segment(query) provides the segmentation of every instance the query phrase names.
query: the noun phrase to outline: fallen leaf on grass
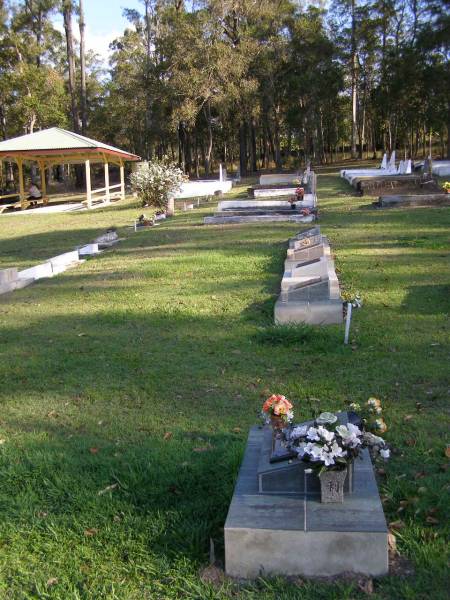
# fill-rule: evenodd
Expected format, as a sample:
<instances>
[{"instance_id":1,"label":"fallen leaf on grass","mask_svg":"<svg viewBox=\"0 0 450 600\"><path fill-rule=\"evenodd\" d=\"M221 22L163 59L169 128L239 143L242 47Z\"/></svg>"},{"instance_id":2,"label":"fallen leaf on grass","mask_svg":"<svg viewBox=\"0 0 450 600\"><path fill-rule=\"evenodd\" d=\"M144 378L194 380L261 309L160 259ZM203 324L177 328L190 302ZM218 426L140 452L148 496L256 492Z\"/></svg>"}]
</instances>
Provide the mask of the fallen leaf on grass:
<instances>
[{"instance_id":1,"label":"fallen leaf on grass","mask_svg":"<svg viewBox=\"0 0 450 600\"><path fill-rule=\"evenodd\" d=\"M84 531L84 536L88 537L92 537L96 535L98 533L98 529L96 528L89 528L85 530Z\"/></svg>"},{"instance_id":2,"label":"fallen leaf on grass","mask_svg":"<svg viewBox=\"0 0 450 600\"><path fill-rule=\"evenodd\" d=\"M79 332L78 337L83 337L87 335L84 333L80 333Z\"/></svg>"},{"instance_id":3,"label":"fallen leaf on grass","mask_svg":"<svg viewBox=\"0 0 450 600\"><path fill-rule=\"evenodd\" d=\"M91 447L90 449L89 447L89 451L90 453L95 455L96 454L99 452L99 448L95 447Z\"/></svg>"},{"instance_id":4,"label":"fallen leaf on grass","mask_svg":"<svg viewBox=\"0 0 450 600\"><path fill-rule=\"evenodd\" d=\"M404 528L405 527L405 523L401 520L397 520L389 523L389 528L395 530L400 530Z\"/></svg>"},{"instance_id":5,"label":"fallen leaf on grass","mask_svg":"<svg viewBox=\"0 0 450 600\"><path fill-rule=\"evenodd\" d=\"M177 486L173 484L169 486L168 489L169 492L175 495L181 495L182 492L176 487Z\"/></svg>"},{"instance_id":6,"label":"fallen leaf on grass","mask_svg":"<svg viewBox=\"0 0 450 600\"><path fill-rule=\"evenodd\" d=\"M118 483L114 483L101 490L96 494L99 495L99 496L104 494L108 492L108 491L112 491L118 487Z\"/></svg>"},{"instance_id":7,"label":"fallen leaf on grass","mask_svg":"<svg viewBox=\"0 0 450 600\"><path fill-rule=\"evenodd\" d=\"M414 447L416 445L417 441L415 438L411 438L407 440L406 439L406 444L411 447Z\"/></svg>"},{"instance_id":8,"label":"fallen leaf on grass","mask_svg":"<svg viewBox=\"0 0 450 600\"><path fill-rule=\"evenodd\" d=\"M427 516L426 518L426 522L430 524L439 524L439 520L434 517L430 516Z\"/></svg>"},{"instance_id":9,"label":"fallen leaf on grass","mask_svg":"<svg viewBox=\"0 0 450 600\"><path fill-rule=\"evenodd\" d=\"M450 458L450 446L448 445L445 450L445 456L448 458Z\"/></svg>"},{"instance_id":10,"label":"fallen leaf on grass","mask_svg":"<svg viewBox=\"0 0 450 600\"><path fill-rule=\"evenodd\" d=\"M59 416L56 410L51 410L51 411L47 413L47 417L51 417L49 418L55 417L55 418Z\"/></svg>"},{"instance_id":11,"label":"fallen leaf on grass","mask_svg":"<svg viewBox=\"0 0 450 600\"><path fill-rule=\"evenodd\" d=\"M48 588L58 583L58 578L54 577L49 579L48 579L46 584Z\"/></svg>"},{"instance_id":12,"label":"fallen leaf on grass","mask_svg":"<svg viewBox=\"0 0 450 600\"><path fill-rule=\"evenodd\" d=\"M224 582L225 574L223 570L213 565L211 565L201 570L199 574L202 581L204 583L212 585L220 585Z\"/></svg>"},{"instance_id":13,"label":"fallen leaf on grass","mask_svg":"<svg viewBox=\"0 0 450 600\"><path fill-rule=\"evenodd\" d=\"M415 473L414 477L417 481L417 479L421 479L425 477L426 477L426 473L424 471L420 471Z\"/></svg>"},{"instance_id":14,"label":"fallen leaf on grass","mask_svg":"<svg viewBox=\"0 0 450 600\"><path fill-rule=\"evenodd\" d=\"M404 417L404 421L408 421L412 419L413 417L413 415L409 415L411 414L407 415Z\"/></svg>"},{"instance_id":15,"label":"fallen leaf on grass","mask_svg":"<svg viewBox=\"0 0 450 600\"><path fill-rule=\"evenodd\" d=\"M235 433L241 433L242 431L243 430L239 427L236 427L232 429L232 432Z\"/></svg>"},{"instance_id":16,"label":"fallen leaf on grass","mask_svg":"<svg viewBox=\"0 0 450 600\"><path fill-rule=\"evenodd\" d=\"M207 445L205 446L193 448L193 452L195 452L199 453L208 451L212 450L213 447L211 445Z\"/></svg>"},{"instance_id":17,"label":"fallen leaf on grass","mask_svg":"<svg viewBox=\"0 0 450 600\"><path fill-rule=\"evenodd\" d=\"M168 432L170 431L166 432L165 433L163 437L163 439L167 441L168 440L173 436L172 432Z\"/></svg>"},{"instance_id":18,"label":"fallen leaf on grass","mask_svg":"<svg viewBox=\"0 0 450 600\"><path fill-rule=\"evenodd\" d=\"M2 445L6 443L6 439L2 438L0 438L0 445Z\"/></svg>"},{"instance_id":19,"label":"fallen leaf on grass","mask_svg":"<svg viewBox=\"0 0 450 600\"><path fill-rule=\"evenodd\" d=\"M363 592L368 595L369 595L373 594L374 590L373 580L370 578L362 578L358 580L358 588Z\"/></svg>"}]
</instances>

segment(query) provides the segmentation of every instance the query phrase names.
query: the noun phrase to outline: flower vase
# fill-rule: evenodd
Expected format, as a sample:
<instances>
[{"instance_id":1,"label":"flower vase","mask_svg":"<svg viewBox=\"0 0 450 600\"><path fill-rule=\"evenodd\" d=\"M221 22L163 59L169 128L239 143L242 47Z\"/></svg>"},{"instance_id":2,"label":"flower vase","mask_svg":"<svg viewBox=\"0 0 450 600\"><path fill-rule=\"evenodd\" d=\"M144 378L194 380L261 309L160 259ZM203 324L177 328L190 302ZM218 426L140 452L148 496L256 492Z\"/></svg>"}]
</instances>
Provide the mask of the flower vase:
<instances>
[{"instance_id":1,"label":"flower vase","mask_svg":"<svg viewBox=\"0 0 450 600\"><path fill-rule=\"evenodd\" d=\"M278 434L280 432L286 427L286 423L284 418L282 417L284 416L276 415L271 415L270 420L271 426L274 432L274 434Z\"/></svg>"},{"instance_id":2,"label":"flower vase","mask_svg":"<svg viewBox=\"0 0 450 600\"><path fill-rule=\"evenodd\" d=\"M344 485L347 475L347 467L342 470L326 470L319 474L321 493L321 503L344 503Z\"/></svg>"}]
</instances>

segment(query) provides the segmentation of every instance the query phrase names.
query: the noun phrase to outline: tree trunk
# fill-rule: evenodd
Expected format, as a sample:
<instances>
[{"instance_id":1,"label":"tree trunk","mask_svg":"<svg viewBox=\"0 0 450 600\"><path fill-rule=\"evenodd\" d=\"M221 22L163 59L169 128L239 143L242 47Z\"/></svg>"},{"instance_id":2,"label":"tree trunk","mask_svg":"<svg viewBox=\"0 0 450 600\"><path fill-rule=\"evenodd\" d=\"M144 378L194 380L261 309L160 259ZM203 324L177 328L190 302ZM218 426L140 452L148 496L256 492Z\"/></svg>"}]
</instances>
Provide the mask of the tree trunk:
<instances>
[{"instance_id":1,"label":"tree trunk","mask_svg":"<svg viewBox=\"0 0 450 600\"><path fill-rule=\"evenodd\" d=\"M448 104L447 121L447 159L450 159L450 103Z\"/></svg>"},{"instance_id":2,"label":"tree trunk","mask_svg":"<svg viewBox=\"0 0 450 600\"><path fill-rule=\"evenodd\" d=\"M275 163L278 170L282 169L281 145L280 138L280 126L279 115L280 107L275 105L274 110L274 137Z\"/></svg>"},{"instance_id":3,"label":"tree trunk","mask_svg":"<svg viewBox=\"0 0 450 600\"><path fill-rule=\"evenodd\" d=\"M241 121L239 128L239 145L240 157L239 155L240 163L240 172L241 176L246 176L248 172L247 163L247 125L246 121Z\"/></svg>"},{"instance_id":4,"label":"tree trunk","mask_svg":"<svg viewBox=\"0 0 450 600\"><path fill-rule=\"evenodd\" d=\"M252 171L253 173L257 172L257 148L256 139L255 124L253 119L252 118L251 127L251 153L252 167Z\"/></svg>"},{"instance_id":5,"label":"tree trunk","mask_svg":"<svg viewBox=\"0 0 450 600\"><path fill-rule=\"evenodd\" d=\"M86 77L86 68L85 45L85 24L83 0L79 0L79 20L80 42L80 60L81 82L81 130L83 135L85 135L87 131L87 100Z\"/></svg>"},{"instance_id":6,"label":"tree trunk","mask_svg":"<svg viewBox=\"0 0 450 600\"><path fill-rule=\"evenodd\" d=\"M79 125L76 101L75 78L75 65L73 41L72 16L72 12L73 8L72 4L72 0L64 0L63 7L64 27L65 29L67 54L69 77L69 91L71 102L71 108L72 124L74 132L79 133Z\"/></svg>"},{"instance_id":7,"label":"tree trunk","mask_svg":"<svg viewBox=\"0 0 450 600\"><path fill-rule=\"evenodd\" d=\"M208 139L208 143L205 155L205 175L208 177L210 173L211 159L212 150L213 146L213 136L211 118L211 107L209 99L204 106L204 113L205 119L207 123Z\"/></svg>"},{"instance_id":8,"label":"tree trunk","mask_svg":"<svg viewBox=\"0 0 450 600\"><path fill-rule=\"evenodd\" d=\"M355 0L351 0L351 62L351 86L352 108L352 119L351 142L351 152L352 158L356 158L357 115L357 63L356 38L356 25L355 4Z\"/></svg>"}]
</instances>

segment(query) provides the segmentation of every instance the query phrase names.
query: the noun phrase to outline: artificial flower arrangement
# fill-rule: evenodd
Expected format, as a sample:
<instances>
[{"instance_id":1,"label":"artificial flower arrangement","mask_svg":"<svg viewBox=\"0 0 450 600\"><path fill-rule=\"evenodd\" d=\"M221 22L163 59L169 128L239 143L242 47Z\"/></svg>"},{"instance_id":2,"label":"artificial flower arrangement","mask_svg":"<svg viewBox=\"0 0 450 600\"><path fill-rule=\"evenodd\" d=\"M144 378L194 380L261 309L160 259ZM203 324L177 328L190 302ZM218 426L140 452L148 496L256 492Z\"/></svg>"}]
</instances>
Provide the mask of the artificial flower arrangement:
<instances>
[{"instance_id":1,"label":"artificial flower arrangement","mask_svg":"<svg viewBox=\"0 0 450 600\"><path fill-rule=\"evenodd\" d=\"M296 198L302 200L304 196L305 191L303 187L298 187L295 192Z\"/></svg>"},{"instance_id":2,"label":"artificial flower arrangement","mask_svg":"<svg viewBox=\"0 0 450 600\"><path fill-rule=\"evenodd\" d=\"M448 193L450 193L450 182L446 181L442 186L444 190Z\"/></svg>"},{"instance_id":3,"label":"artificial flower arrangement","mask_svg":"<svg viewBox=\"0 0 450 600\"><path fill-rule=\"evenodd\" d=\"M264 403L262 409L262 415L264 420L267 424L271 423L274 428L279 429L286 427L292 422L294 416L292 403L283 395L277 394L272 394Z\"/></svg>"},{"instance_id":4,"label":"artificial flower arrangement","mask_svg":"<svg viewBox=\"0 0 450 600\"><path fill-rule=\"evenodd\" d=\"M380 433L385 433L387 430L387 425L383 417L383 410L381 402L379 399L373 397L369 398L365 407L363 407L358 403L350 403L350 409L361 415L365 430Z\"/></svg>"},{"instance_id":5,"label":"artificial flower arrangement","mask_svg":"<svg viewBox=\"0 0 450 600\"><path fill-rule=\"evenodd\" d=\"M369 422L367 418L362 419L360 426L350 423L336 425L338 418L334 413L324 412L319 415L311 425L301 425L284 431L285 444L291 451L295 452L300 460L307 462L321 474L325 471L335 471L344 470L355 458L359 456L364 448L369 448L374 457L379 456L385 459L389 458L390 451L383 439L366 428ZM378 421L383 424L383 432L387 429L384 419L375 410L382 407L380 402L372 403L374 399L368 399L368 414L376 414L375 425ZM351 408L355 409L357 405L351 405Z\"/></svg>"}]
</instances>

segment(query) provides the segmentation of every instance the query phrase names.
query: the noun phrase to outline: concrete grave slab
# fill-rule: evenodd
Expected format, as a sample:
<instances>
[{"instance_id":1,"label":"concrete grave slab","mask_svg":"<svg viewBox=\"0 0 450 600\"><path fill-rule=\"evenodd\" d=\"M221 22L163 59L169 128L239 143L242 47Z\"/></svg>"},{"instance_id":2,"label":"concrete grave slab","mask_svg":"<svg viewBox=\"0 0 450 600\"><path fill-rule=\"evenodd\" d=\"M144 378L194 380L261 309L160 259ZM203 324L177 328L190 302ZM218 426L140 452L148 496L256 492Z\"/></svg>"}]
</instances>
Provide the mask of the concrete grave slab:
<instances>
[{"instance_id":1,"label":"concrete grave slab","mask_svg":"<svg viewBox=\"0 0 450 600\"><path fill-rule=\"evenodd\" d=\"M387 528L370 461L367 454L363 460L364 465L360 468L355 464L353 494L347 494L342 505L321 504L315 495L304 493L280 493L268 494L259 492L257 472L264 441L264 432L262 428L255 427L250 430L249 438L225 525L225 558L227 574L234 577L250 579L263 575L276 575L322 577L333 576L348 572L377 576L385 575L388 571L388 557Z\"/></svg>"},{"instance_id":2,"label":"concrete grave slab","mask_svg":"<svg viewBox=\"0 0 450 600\"><path fill-rule=\"evenodd\" d=\"M328 279L331 294L334 296L339 294L339 282L335 272L334 263L330 257L321 257L309 261L285 271L282 279L281 286L281 291L287 291L298 287L314 277Z\"/></svg>"},{"instance_id":3,"label":"concrete grave slab","mask_svg":"<svg viewBox=\"0 0 450 600\"><path fill-rule=\"evenodd\" d=\"M254 189L252 193L255 198L268 198L284 196L290 196L294 195L296 190L298 186L292 186L294 187L274 188L270 188Z\"/></svg>"},{"instance_id":4,"label":"concrete grave slab","mask_svg":"<svg viewBox=\"0 0 450 600\"><path fill-rule=\"evenodd\" d=\"M52 264L49 262L45 262L47 263L42 263L30 268L18 272L19 279L29 279L36 280L49 277L53 277L54 273L53 272Z\"/></svg>"},{"instance_id":5,"label":"concrete grave slab","mask_svg":"<svg viewBox=\"0 0 450 600\"><path fill-rule=\"evenodd\" d=\"M291 251L284 263L286 271L314 259L324 257L331 257L331 252L330 247L325 237L322 235L322 243L299 250L295 251Z\"/></svg>"},{"instance_id":6,"label":"concrete grave slab","mask_svg":"<svg viewBox=\"0 0 450 600\"><path fill-rule=\"evenodd\" d=\"M273 174L267 174L261 175L259 181L260 185L264 185L282 183L293 183L297 180L301 182L302 176L297 173L277 173Z\"/></svg>"},{"instance_id":7,"label":"concrete grave slab","mask_svg":"<svg viewBox=\"0 0 450 600\"><path fill-rule=\"evenodd\" d=\"M315 219L314 215L303 216L300 214L295 214L277 215L278 214L270 215L265 214L261 215L231 216L213 216L204 218L204 225L219 224L229 224L252 223L283 222L312 223Z\"/></svg>"},{"instance_id":8,"label":"concrete grave slab","mask_svg":"<svg viewBox=\"0 0 450 600\"><path fill-rule=\"evenodd\" d=\"M289 250L299 250L318 244L322 243L322 237L320 233L318 233L306 237L296 238L289 240L289 247L287 255L289 256Z\"/></svg>"},{"instance_id":9,"label":"concrete grave slab","mask_svg":"<svg viewBox=\"0 0 450 600\"><path fill-rule=\"evenodd\" d=\"M90 256L100 253L99 248L97 243L91 243L93 244L88 244L78 249L78 251L79 257Z\"/></svg>"},{"instance_id":10,"label":"concrete grave slab","mask_svg":"<svg viewBox=\"0 0 450 600\"><path fill-rule=\"evenodd\" d=\"M48 259L52 266L54 274L61 272L65 270L70 266L79 262L79 254L78 250L73 250L56 256Z\"/></svg>"},{"instance_id":11,"label":"concrete grave slab","mask_svg":"<svg viewBox=\"0 0 450 600\"><path fill-rule=\"evenodd\" d=\"M274 315L276 324L294 324L305 323L313 325L342 324L343 320L343 314L342 301L339 296L339 292L327 279L322 281L287 291L282 292L275 304Z\"/></svg>"},{"instance_id":12,"label":"concrete grave slab","mask_svg":"<svg viewBox=\"0 0 450 600\"><path fill-rule=\"evenodd\" d=\"M2 285L14 282L18 279L18 269L16 268L6 268L8 269L4 269L0 270L0 285Z\"/></svg>"}]
</instances>

